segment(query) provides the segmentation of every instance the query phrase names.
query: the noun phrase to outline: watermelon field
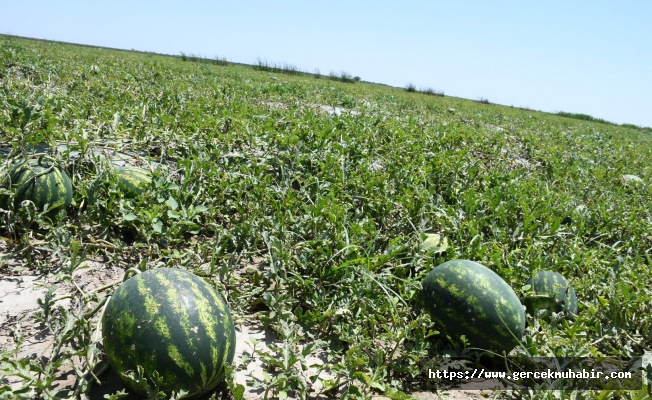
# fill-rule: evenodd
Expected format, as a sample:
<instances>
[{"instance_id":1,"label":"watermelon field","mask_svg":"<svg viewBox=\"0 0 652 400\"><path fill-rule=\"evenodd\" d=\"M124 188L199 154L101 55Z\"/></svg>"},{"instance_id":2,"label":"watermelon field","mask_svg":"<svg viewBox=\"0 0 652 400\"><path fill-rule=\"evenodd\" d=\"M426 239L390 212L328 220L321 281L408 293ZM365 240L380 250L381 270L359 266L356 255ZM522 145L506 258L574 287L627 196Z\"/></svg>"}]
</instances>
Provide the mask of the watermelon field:
<instances>
[{"instance_id":1,"label":"watermelon field","mask_svg":"<svg viewBox=\"0 0 652 400\"><path fill-rule=\"evenodd\" d=\"M192 371L196 352L226 361L224 371L208 371L222 383L199 398L230 399L415 399L507 398L538 399L643 399L652 397L652 386L645 380L639 390L615 388L576 391L552 390L536 380L502 390L464 388L464 382L433 378L428 371L442 369L447 357L456 356L458 370L528 371L538 367L530 358L641 358L652 348L652 129L575 119L526 109L396 88L332 75L324 76L194 57L151 54L0 36L0 399L132 399L140 395L153 399L184 397L161 389L166 382L189 379L168 374ZM109 356L116 365L127 365L131 347L123 336L150 326L160 336L139 341L171 354L178 367L125 367L121 378L109 362L103 335L114 334ZM436 266L452 261L491 277L491 285L463 294L451 285L452 268L423 283ZM208 297L219 321L203 319L176 328L156 316ZM437 295L444 292L466 300L478 318L495 309L489 299L510 299L481 331L456 303ZM540 295L537 277L563 282L565 302ZM196 339L210 322L226 343L218 350ZM158 304L143 303L123 314L116 306L159 289ZM142 279L124 295L113 296L126 282L164 268L173 278ZM175 347L165 341L169 332L188 336L189 342ZM496 321L511 320L519 335L508 335ZM199 286L186 294L176 287L187 281ZM460 288L476 279L470 275L460 280ZM227 313L231 315L236 337L229 331ZM651 376L650 366L638 375ZM507 362L518 355L521 364Z\"/></svg>"}]
</instances>

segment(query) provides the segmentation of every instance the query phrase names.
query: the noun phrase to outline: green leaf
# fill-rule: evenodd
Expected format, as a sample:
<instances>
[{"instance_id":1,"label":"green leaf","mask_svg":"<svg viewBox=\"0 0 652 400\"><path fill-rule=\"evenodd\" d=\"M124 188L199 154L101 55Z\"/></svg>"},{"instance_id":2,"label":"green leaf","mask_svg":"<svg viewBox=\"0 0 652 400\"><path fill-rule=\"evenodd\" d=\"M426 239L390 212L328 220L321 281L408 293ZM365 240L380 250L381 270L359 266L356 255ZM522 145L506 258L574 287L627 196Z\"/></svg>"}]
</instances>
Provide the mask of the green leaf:
<instances>
[{"instance_id":1,"label":"green leaf","mask_svg":"<svg viewBox=\"0 0 652 400\"><path fill-rule=\"evenodd\" d=\"M125 214L123 218L127 221L132 221L137 219L137 215L136 215L132 213L127 213L129 214Z\"/></svg>"},{"instance_id":2,"label":"green leaf","mask_svg":"<svg viewBox=\"0 0 652 400\"><path fill-rule=\"evenodd\" d=\"M163 231L164 225L163 227L163 222L157 219L154 222L153 220L152 226L153 230L158 233L162 233Z\"/></svg>"},{"instance_id":3,"label":"green leaf","mask_svg":"<svg viewBox=\"0 0 652 400\"><path fill-rule=\"evenodd\" d=\"M104 395L104 399L111 400L117 400L125 398L129 396L129 393L126 392L125 389L123 389L118 392L116 392L112 394L106 394Z\"/></svg>"},{"instance_id":4,"label":"green leaf","mask_svg":"<svg viewBox=\"0 0 652 400\"><path fill-rule=\"evenodd\" d=\"M553 297L542 295L534 295L530 296L521 297L520 299L523 305L525 305L527 309L531 314L535 315L537 310L553 310L560 305L557 300Z\"/></svg>"},{"instance_id":5,"label":"green leaf","mask_svg":"<svg viewBox=\"0 0 652 400\"><path fill-rule=\"evenodd\" d=\"M359 381L368 385L371 385L372 381L372 378L367 374L361 371L358 371L353 374L353 378L359 380Z\"/></svg>"},{"instance_id":6,"label":"green leaf","mask_svg":"<svg viewBox=\"0 0 652 400\"><path fill-rule=\"evenodd\" d=\"M201 230L201 226L191 221L182 221L183 226L184 226L189 230L187 231L193 234L197 234Z\"/></svg>"},{"instance_id":7,"label":"green leaf","mask_svg":"<svg viewBox=\"0 0 652 400\"><path fill-rule=\"evenodd\" d=\"M201 213L201 212L205 212L209 210L208 207L207 207L203 205L195 205L193 208L195 211Z\"/></svg>"},{"instance_id":8,"label":"green leaf","mask_svg":"<svg viewBox=\"0 0 652 400\"><path fill-rule=\"evenodd\" d=\"M177 201L172 197L170 196L166 201L165 203L173 210L176 210L178 207L179 206Z\"/></svg>"},{"instance_id":9,"label":"green leaf","mask_svg":"<svg viewBox=\"0 0 652 400\"><path fill-rule=\"evenodd\" d=\"M235 388L231 385L231 392L233 396L234 400L243 400L244 398L245 388L243 385L239 384L235 384Z\"/></svg>"}]
</instances>

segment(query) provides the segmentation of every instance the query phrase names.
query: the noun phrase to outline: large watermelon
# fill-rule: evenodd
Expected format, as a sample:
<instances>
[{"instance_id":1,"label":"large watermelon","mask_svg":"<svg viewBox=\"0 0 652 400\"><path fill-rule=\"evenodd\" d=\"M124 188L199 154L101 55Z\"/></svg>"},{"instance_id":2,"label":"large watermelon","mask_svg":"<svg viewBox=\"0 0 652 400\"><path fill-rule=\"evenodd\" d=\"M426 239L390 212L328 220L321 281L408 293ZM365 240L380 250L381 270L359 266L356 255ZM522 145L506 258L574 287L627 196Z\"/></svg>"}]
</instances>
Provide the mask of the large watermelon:
<instances>
[{"instance_id":1,"label":"large watermelon","mask_svg":"<svg viewBox=\"0 0 652 400\"><path fill-rule=\"evenodd\" d=\"M523 308L515 292L501 277L483 265L467 260L451 260L440 265L433 269L424 280L421 298L423 305L436 324L435 328L452 337L459 338L462 334L469 340L470 346L489 350L509 352L517 345L525 330L525 317Z\"/></svg>"},{"instance_id":2,"label":"large watermelon","mask_svg":"<svg viewBox=\"0 0 652 400\"><path fill-rule=\"evenodd\" d=\"M152 374L157 371L161 380L159 389L169 395L183 390L188 392L187 398L198 396L214 388L225 377L225 366L233 361L235 349L235 332L233 320L225 300L212 286L189 272L167 268L147 270L127 280L116 290L108 303L102 318L103 344L109 363L131 389L144 396L145 388L136 385L123 374L136 371L138 364L142 367L149 383L153 382Z\"/></svg>"},{"instance_id":3,"label":"large watermelon","mask_svg":"<svg viewBox=\"0 0 652 400\"><path fill-rule=\"evenodd\" d=\"M120 189L125 195L128 198L134 198L143 194L145 186L149 185L152 179L150 172L142 168L131 166L126 166L117 169L116 173L118 178L118 185Z\"/></svg>"},{"instance_id":4,"label":"large watermelon","mask_svg":"<svg viewBox=\"0 0 652 400\"><path fill-rule=\"evenodd\" d=\"M9 175L11 186L15 189L14 206L14 210L17 210L21 203L26 200L32 201L39 211L43 211L47 203L52 211L47 214L49 217L53 217L62 208L66 209L71 205L73 192L72 184L70 179L64 170L50 160L42 158L25 161L17 164L10 170ZM3 208L8 206L6 198L1 200Z\"/></svg>"},{"instance_id":5,"label":"large watermelon","mask_svg":"<svg viewBox=\"0 0 652 400\"><path fill-rule=\"evenodd\" d=\"M525 285L530 285L535 295L523 298L523 302L531 313L541 309L547 310L540 316L545 319L550 317L553 311L557 313L564 311L566 317L572 319L578 314L578 300L574 290L562 274L553 271L545 270L539 272L532 278L527 281Z\"/></svg>"}]
</instances>

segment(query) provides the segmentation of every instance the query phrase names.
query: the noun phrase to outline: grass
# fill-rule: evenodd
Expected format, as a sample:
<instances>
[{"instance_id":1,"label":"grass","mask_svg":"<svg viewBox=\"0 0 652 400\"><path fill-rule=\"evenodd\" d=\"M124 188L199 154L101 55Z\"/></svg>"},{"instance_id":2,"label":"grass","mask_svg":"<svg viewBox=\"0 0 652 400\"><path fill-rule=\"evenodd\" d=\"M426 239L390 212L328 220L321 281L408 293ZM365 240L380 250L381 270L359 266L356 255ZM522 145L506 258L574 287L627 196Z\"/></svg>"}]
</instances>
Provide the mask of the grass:
<instances>
[{"instance_id":1,"label":"grass","mask_svg":"<svg viewBox=\"0 0 652 400\"><path fill-rule=\"evenodd\" d=\"M279 64L274 63L258 57L254 69L261 71L276 73L280 73L288 75L301 75L305 76L312 75L315 79L319 79L322 76L317 68L312 74L301 70L293 65L285 63ZM328 77L330 80L348 83L353 83L361 81L360 76L355 76L355 77L348 73L343 71L339 74L335 72L331 71Z\"/></svg>"},{"instance_id":2,"label":"grass","mask_svg":"<svg viewBox=\"0 0 652 400\"><path fill-rule=\"evenodd\" d=\"M191 54L187 55L183 52L181 52L181 59L184 61L188 61L200 63L205 63L223 66L229 65L229 64L225 57L220 57L216 56L212 59L204 56Z\"/></svg>"},{"instance_id":3,"label":"grass","mask_svg":"<svg viewBox=\"0 0 652 400\"><path fill-rule=\"evenodd\" d=\"M443 97L445 92L441 91L436 91L430 87L417 89L415 85L411 83L410 83L405 86L405 91L409 93L413 93L417 92L423 94L432 96L436 96Z\"/></svg>"},{"instance_id":4,"label":"grass","mask_svg":"<svg viewBox=\"0 0 652 400\"><path fill-rule=\"evenodd\" d=\"M444 95L444 91L437 91L429 87L427 88L423 88L419 90L422 93L427 95L443 97Z\"/></svg>"},{"instance_id":5,"label":"grass","mask_svg":"<svg viewBox=\"0 0 652 400\"><path fill-rule=\"evenodd\" d=\"M267 360L269 374L257 383L275 397L291 394L305 398L311 385L300 375L306 355L325 354L324 368L333 378L322 383L339 397L362 398L380 394L402 399L412 391L446 385L427 378L427 371L443 354L459 353L479 364L501 365L478 356L457 338L447 339L416 302L423 278L434 266L451 259L470 259L490 267L521 296L523 284L537 271L549 269L562 273L572 284L579 299L579 316L573 323L560 318L546 322L528 314L528 329L516 354L553 357L635 356L652 347L652 304L649 284L652 280L652 136L629 128L502 106L482 107L475 101L439 96L415 96L402 89L364 83L342 72L319 80L288 65L227 66L193 60L0 37L0 135L7 159L24 158L29 150L40 144L66 169L76 189L71 210L52 223L25 206L14 213L0 212L0 228L14 253L29 261L29 272L56 276L69 283L85 259L98 259L121 269L180 268L205 276L225 295L236 321L258 320L273 330L285 345L254 355ZM101 304L114 287L96 293L70 292L71 308L58 307L55 295L44 298L37 318L56 340L50 358L23 360L16 355L26 345L17 326L12 345L0 351L0 376L26 381L25 392L13 391L0 380L0 396L23 398L57 396L58 367L76 361L79 397L95 382L89 372L102 368L101 346L92 337ZM142 197L128 200L118 189L110 162L93 154L93 147L113 138L115 151L130 152L141 162L152 163L155 178ZM448 250L430 255L417 250L423 233L437 233L448 239ZM309 104L351 108L359 113L318 113ZM643 392L619 391L585 395L630 398ZM547 398L549 391L515 391L523 398ZM625 185L624 174L638 175L645 184ZM69 150L58 154L53 149L64 143ZM241 273L245 263L254 266L250 273ZM10 161L3 159L0 169L6 171ZM271 81L268 72L284 74Z\"/></svg>"},{"instance_id":6,"label":"grass","mask_svg":"<svg viewBox=\"0 0 652 400\"><path fill-rule=\"evenodd\" d=\"M289 75L296 75L302 72L295 66L287 63L281 64L277 64L272 62L268 62L266 59L262 59L258 57L254 68L260 71L272 72L277 73L281 73Z\"/></svg>"},{"instance_id":7,"label":"grass","mask_svg":"<svg viewBox=\"0 0 652 400\"><path fill-rule=\"evenodd\" d=\"M430 87L417 89L416 85L412 83L408 83L405 87L405 91L409 93L419 93L424 94L429 96L433 96L444 97L444 91L436 90Z\"/></svg>"}]
</instances>

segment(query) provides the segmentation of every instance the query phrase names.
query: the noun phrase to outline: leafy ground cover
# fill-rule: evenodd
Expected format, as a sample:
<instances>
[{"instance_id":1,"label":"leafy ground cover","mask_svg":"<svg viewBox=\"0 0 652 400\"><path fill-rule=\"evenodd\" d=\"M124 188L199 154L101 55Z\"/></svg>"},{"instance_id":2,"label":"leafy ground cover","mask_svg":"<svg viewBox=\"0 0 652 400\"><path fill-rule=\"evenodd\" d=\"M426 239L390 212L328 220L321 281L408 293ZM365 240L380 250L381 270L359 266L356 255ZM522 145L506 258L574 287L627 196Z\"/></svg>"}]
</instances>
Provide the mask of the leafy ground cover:
<instances>
[{"instance_id":1,"label":"leafy ground cover","mask_svg":"<svg viewBox=\"0 0 652 400\"><path fill-rule=\"evenodd\" d=\"M422 280L434 266L451 259L471 259L493 269L521 296L524 283L539 270L555 270L571 281L579 300L578 316L572 321L560 317L545 321L528 314L526 332L515 354L552 357L639 356L651 347L652 138L647 131L449 97L435 96L362 82L348 83L219 63L0 37L0 144L4 177L12 160L39 152L62 163L76 188L71 209L51 222L28 206L0 213L3 253L0 270L3 280L36 275L46 280L48 290L38 300L38 311L5 318L0 331L0 398L87 397L110 377L97 334L98 313L121 279L120 271L166 267L182 268L210 280L226 297L238 326L260 326L275 337L268 347L252 338L250 352L239 358L229 377L228 396L365 398L374 395L406 399L413 393L434 391L446 397L446 383L427 378L428 368L435 368L443 355L455 353L478 363L480 353L460 340L443 337L417 302ZM154 178L141 197L127 198L118 188L114 165L126 164L149 168ZM514 389L477 395L531 398L563 398L569 393ZM644 398L650 390L573 393L580 398ZM444 251L426 252L418 248L426 233L437 233L449 243ZM265 368L243 388L233 377L257 361ZM38 356L26 350L37 335L47 336L52 344ZM103 271L94 279L78 277L90 267ZM106 397L116 399L127 395L117 388Z\"/></svg>"}]
</instances>

